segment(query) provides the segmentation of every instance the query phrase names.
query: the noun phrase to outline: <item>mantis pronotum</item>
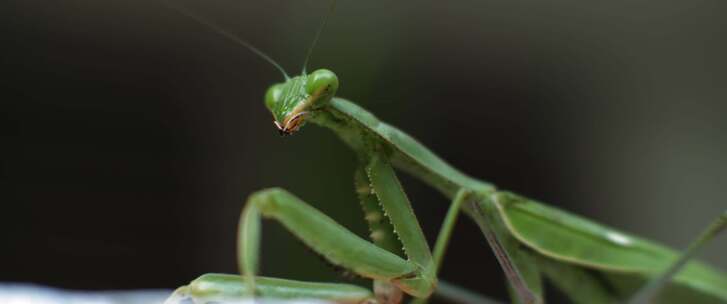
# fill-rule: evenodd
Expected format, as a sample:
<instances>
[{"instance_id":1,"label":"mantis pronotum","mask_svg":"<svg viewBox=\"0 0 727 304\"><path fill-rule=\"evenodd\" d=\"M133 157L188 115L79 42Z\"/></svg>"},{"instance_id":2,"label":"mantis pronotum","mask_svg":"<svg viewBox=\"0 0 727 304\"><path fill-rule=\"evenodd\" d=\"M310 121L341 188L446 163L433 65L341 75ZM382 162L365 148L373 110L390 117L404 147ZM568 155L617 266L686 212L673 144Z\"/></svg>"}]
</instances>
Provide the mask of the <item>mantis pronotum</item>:
<instances>
[{"instance_id":1,"label":"mantis pronotum","mask_svg":"<svg viewBox=\"0 0 727 304\"><path fill-rule=\"evenodd\" d=\"M282 135L293 135L309 122L330 129L356 153L359 162L354 181L371 232L369 241L359 237L289 192L279 188L265 189L252 194L247 201L240 219L238 253L242 276L214 274L204 275L178 291L205 301L252 298L297 298L326 300L339 303L400 303L406 293L422 303L437 291L437 270L443 258L452 229L460 211L477 223L506 275L514 302L543 303L542 279L548 279L575 303L606 303L656 300L660 303L722 303L727 301L727 276L698 261L687 262L696 247L703 244L727 224L726 213L679 259L678 253L655 243L626 234L513 193L498 189L492 184L467 176L451 166L404 132L377 119L374 115L350 101L335 96L340 81L332 71L321 69L291 78L271 59L247 43L180 8L183 13L233 39L272 63L283 72L286 81L271 86L265 96L265 105L273 116L273 124ZM262 216L278 221L305 244L332 263L373 281L373 291L353 285L303 282L257 276L261 221ZM452 202L433 250L429 248L408 199L396 175L395 168L413 175L439 191ZM462 291L442 293L448 298L465 302L477 301Z\"/></svg>"}]
</instances>

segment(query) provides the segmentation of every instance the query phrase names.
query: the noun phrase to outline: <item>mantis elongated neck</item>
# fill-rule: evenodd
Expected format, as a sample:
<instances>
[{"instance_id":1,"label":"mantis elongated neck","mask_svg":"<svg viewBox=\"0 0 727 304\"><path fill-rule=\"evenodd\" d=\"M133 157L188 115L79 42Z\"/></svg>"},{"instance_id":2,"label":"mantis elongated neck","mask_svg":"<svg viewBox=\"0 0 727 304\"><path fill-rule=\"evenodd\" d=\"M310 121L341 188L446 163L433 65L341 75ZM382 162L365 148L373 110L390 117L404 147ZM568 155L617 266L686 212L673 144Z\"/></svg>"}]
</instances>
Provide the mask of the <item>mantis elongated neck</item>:
<instances>
[{"instance_id":1,"label":"mantis elongated neck","mask_svg":"<svg viewBox=\"0 0 727 304\"><path fill-rule=\"evenodd\" d=\"M333 98L330 103L311 119L312 122L331 129L347 144L355 151L361 155L371 154L373 150L380 150L389 156L396 167L409 173L437 189L451 200L459 189L467 189L482 193L496 190L493 185L470 177L451 166L409 135L402 131L379 120L371 113L350 101L340 98Z\"/></svg>"}]
</instances>

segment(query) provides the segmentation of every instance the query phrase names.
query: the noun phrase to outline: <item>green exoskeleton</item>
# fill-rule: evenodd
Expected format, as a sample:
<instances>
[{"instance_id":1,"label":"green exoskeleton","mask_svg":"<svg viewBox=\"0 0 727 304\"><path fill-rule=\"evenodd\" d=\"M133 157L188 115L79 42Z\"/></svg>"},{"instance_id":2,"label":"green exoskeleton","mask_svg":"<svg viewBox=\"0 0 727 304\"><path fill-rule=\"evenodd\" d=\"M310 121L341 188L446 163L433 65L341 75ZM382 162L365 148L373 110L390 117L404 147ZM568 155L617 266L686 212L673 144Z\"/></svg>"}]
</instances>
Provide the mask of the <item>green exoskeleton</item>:
<instances>
[{"instance_id":1,"label":"green exoskeleton","mask_svg":"<svg viewBox=\"0 0 727 304\"><path fill-rule=\"evenodd\" d=\"M308 123L331 129L359 157L354 182L364 216L370 228L369 240L360 237L291 193L279 188L265 189L252 194L245 204L240 221L238 252L241 275L206 274L176 291L206 302L254 298L293 299L314 299L342 303L400 303L406 294L421 304L435 292L452 300L467 303L488 301L445 283L438 287L437 273L458 215L461 211L477 223L501 266L511 289L512 301L520 303L542 303L543 278L549 280L575 303L614 303L628 301L656 301L660 303L727 303L727 276L702 262L688 261L697 247L703 244L727 224L727 212L681 256L673 250L647 240L621 232L528 198L497 188L492 184L468 176L447 163L406 133L377 119L374 115L350 101L336 96L340 81L332 71L321 69L308 73L304 73L269 87L264 99L265 105L272 114L275 127L282 135L293 135ZM373 290L345 284L303 282L258 276L261 217L277 221L309 247L332 263L373 281ZM396 169L408 173L435 188L452 203L432 251L427 244L409 200L397 178ZM232 36L183 10L186 14L228 36ZM269 58L245 42L232 38L272 62Z\"/></svg>"}]
</instances>

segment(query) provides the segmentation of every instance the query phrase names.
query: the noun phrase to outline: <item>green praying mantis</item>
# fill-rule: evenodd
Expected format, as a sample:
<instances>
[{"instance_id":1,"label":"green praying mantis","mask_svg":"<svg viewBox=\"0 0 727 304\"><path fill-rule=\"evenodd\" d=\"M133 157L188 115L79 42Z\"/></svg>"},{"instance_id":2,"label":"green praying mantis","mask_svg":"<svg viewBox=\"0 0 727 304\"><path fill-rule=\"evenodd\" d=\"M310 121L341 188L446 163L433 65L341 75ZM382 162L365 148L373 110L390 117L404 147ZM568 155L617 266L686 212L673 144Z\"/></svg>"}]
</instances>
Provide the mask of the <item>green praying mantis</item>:
<instances>
[{"instance_id":1,"label":"green praying mantis","mask_svg":"<svg viewBox=\"0 0 727 304\"><path fill-rule=\"evenodd\" d=\"M442 282L438 283L437 274L459 213L464 213L478 225L503 270L509 284L512 301L518 303L543 303L543 278L548 280L576 303L656 302L661 303L727 303L727 276L707 265L691 259L696 251L727 225L727 211L723 214L682 254L651 241L627 234L525 197L497 188L492 184L471 177L454 168L406 133L378 119L371 113L351 101L335 96L340 82L331 70L319 69L307 74L305 67L313 47L309 50L301 75L291 77L269 57L248 43L183 9L170 5L186 15L237 42L271 63L284 74L285 80L270 87L263 100L272 115L274 124L281 135L292 135L309 123L328 128L353 150L359 160L353 182L370 230L370 241L358 236L296 196L280 188L265 189L250 195L243 209L239 224L238 261L242 275L206 274L177 290L174 295L185 295L202 302L248 299L313 299L341 303L401 303L406 294L423 304L434 293L461 303L485 303L489 300ZM347 284L305 282L258 276L259 254L262 218L276 220L306 245L332 263L373 281L373 290ZM410 202L396 175L397 169L412 175L439 191L451 202L433 249L429 247ZM313 46L325 24L325 19L315 36Z\"/></svg>"}]
</instances>

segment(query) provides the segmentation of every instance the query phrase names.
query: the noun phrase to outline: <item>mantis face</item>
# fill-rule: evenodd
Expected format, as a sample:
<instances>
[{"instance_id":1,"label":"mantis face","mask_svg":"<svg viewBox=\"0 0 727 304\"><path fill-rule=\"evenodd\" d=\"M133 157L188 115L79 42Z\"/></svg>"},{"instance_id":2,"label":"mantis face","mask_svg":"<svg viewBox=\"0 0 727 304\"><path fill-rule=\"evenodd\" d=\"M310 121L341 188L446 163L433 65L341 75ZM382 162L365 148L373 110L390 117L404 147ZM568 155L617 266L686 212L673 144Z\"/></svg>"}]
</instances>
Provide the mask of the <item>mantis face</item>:
<instances>
[{"instance_id":1,"label":"mantis face","mask_svg":"<svg viewBox=\"0 0 727 304\"><path fill-rule=\"evenodd\" d=\"M276 84L270 87L267 92L265 98L265 104L272 114L274 118L274 123L281 135L288 135L292 134L298 130L304 125L306 118L310 113L324 105L334 96L338 86L338 78L332 71L325 69L319 69L307 75L305 74L289 79L285 82Z\"/></svg>"}]
</instances>

